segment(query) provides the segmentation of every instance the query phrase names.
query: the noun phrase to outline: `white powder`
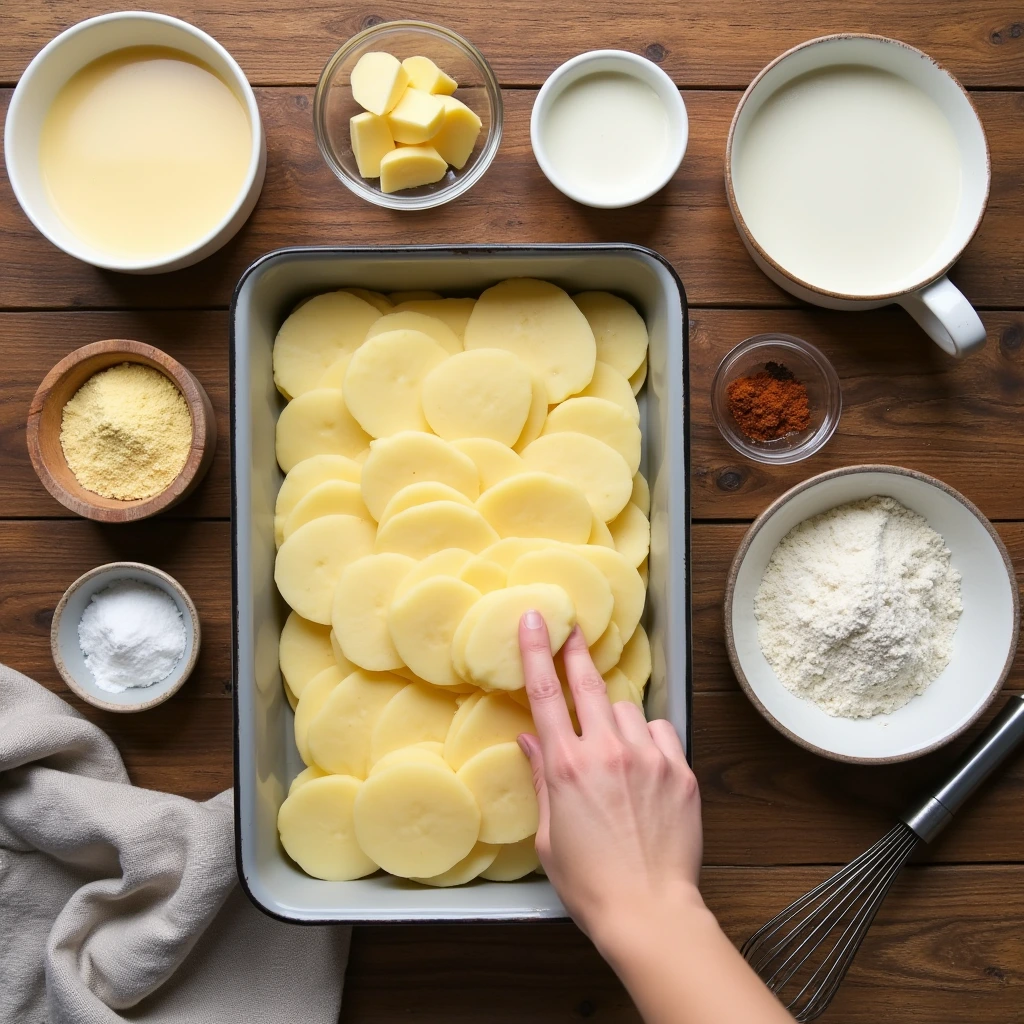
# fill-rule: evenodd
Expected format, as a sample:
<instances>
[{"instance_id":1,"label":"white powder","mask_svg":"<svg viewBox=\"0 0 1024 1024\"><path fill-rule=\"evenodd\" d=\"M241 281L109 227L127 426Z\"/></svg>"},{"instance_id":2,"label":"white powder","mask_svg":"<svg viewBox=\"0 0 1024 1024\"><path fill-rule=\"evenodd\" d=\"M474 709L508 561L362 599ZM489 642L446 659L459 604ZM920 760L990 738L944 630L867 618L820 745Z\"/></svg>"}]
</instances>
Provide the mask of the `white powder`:
<instances>
[{"instance_id":1,"label":"white powder","mask_svg":"<svg viewBox=\"0 0 1024 1024\"><path fill-rule=\"evenodd\" d=\"M922 693L950 662L952 639L961 614L960 575L950 566L950 552L942 538L921 517L892 498L877 496L839 506L800 524L782 539L769 561L754 602L760 648L783 684L798 696L812 700L831 715L854 718L890 713Z\"/></svg>"},{"instance_id":2,"label":"white powder","mask_svg":"<svg viewBox=\"0 0 1024 1024\"><path fill-rule=\"evenodd\" d=\"M78 627L79 641L86 665L98 686L108 692L122 692L128 688L149 686L166 678L178 663L185 649L186 632L181 613L173 599L159 588L134 580L121 580L94 594L83 614Z\"/></svg>"}]
</instances>

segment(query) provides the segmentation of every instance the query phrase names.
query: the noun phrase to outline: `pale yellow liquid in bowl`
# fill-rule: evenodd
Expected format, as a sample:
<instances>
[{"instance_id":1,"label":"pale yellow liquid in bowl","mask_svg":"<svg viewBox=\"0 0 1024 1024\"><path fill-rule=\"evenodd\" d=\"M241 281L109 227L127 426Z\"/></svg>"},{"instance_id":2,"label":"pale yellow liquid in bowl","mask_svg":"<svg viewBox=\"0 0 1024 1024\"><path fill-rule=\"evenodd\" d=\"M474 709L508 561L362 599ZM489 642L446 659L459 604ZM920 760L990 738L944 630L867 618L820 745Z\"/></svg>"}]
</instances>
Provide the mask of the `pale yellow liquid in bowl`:
<instances>
[{"instance_id":1,"label":"pale yellow liquid in bowl","mask_svg":"<svg viewBox=\"0 0 1024 1024\"><path fill-rule=\"evenodd\" d=\"M218 226L234 205L245 184L251 156L252 132L245 106L227 84L206 65L179 51L155 47L133 47L111 53L80 70L61 88L44 121L40 141L40 168L53 208L77 238L103 252L122 258L144 259L168 255L190 247Z\"/></svg>"}]
</instances>

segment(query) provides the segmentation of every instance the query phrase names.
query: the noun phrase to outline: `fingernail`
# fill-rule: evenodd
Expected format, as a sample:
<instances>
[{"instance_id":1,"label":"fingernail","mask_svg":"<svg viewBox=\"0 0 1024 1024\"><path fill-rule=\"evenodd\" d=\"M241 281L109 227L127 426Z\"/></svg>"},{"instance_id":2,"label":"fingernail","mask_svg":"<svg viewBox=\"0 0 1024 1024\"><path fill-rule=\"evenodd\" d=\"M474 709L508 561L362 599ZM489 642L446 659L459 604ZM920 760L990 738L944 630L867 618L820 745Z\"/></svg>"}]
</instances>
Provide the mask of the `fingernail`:
<instances>
[{"instance_id":1,"label":"fingernail","mask_svg":"<svg viewBox=\"0 0 1024 1024\"><path fill-rule=\"evenodd\" d=\"M543 623L542 617L538 611L534 610L530 610L525 613L523 618L526 628L531 629L539 629Z\"/></svg>"},{"instance_id":2,"label":"fingernail","mask_svg":"<svg viewBox=\"0 0 1024 1024\"><path fill-rule=\"evenodd\" d=\"M517 738L517 742L525 756L530 757L530 746L524 735L520 734Z\"/></svg>"}]
</instances>

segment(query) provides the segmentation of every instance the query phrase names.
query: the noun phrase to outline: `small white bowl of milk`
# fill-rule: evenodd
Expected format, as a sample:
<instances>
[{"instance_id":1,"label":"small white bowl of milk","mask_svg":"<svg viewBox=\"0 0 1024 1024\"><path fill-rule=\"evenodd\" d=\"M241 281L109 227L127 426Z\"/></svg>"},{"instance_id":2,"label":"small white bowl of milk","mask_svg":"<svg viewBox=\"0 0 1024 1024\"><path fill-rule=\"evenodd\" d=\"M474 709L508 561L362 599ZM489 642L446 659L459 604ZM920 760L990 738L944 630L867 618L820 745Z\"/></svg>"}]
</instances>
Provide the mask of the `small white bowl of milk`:
<instances>
[{"instance_id":1,"label":"small white bowl of milk","mask_svg":"<svg viewBox=\"0 0 1024 1024\"><path fill-rule=\"evenodd\" d=\"M642 202L663 188L676 172L682 160L688 140L688 116L681 94L665 71L652 62L628 51L598 50L582 54L561 65L548 78L537 96L531 116L531 144L540 168L555 187L575 201L594 208L621 208Z\"/></svg>"}]
</instances>

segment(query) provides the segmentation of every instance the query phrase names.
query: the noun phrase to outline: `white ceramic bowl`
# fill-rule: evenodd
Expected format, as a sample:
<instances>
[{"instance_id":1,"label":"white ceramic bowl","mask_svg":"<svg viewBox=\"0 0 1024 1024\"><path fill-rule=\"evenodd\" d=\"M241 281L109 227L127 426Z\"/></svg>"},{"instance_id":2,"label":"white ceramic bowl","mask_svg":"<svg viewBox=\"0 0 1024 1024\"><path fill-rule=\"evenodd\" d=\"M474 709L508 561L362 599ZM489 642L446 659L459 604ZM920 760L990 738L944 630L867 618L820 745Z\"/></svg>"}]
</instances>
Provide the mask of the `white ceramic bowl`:
<instances>
[{"instance_id":1,"label":"white ceramic bowl","mask_svg":"<svg viewBox=\"0 0 1024 1024\"><path fill-rule=\"evenodd\" d=\"M173 577L151 566L134 562L115 562L96 567L78 578L67 590L55 610L51 626L51 648L55 664L65 682L78 696L98 708L121 713L143 711L161 704L178 691L194 669L199 653L201 636L198 614L187 592ZM181 613L186 632L185 648L177 665L164 679L145 687L134 687L117 694L98 687L86 664L79 642L78 625L93 595L117 582L125 579L134 580L156 587L172 598Z\"/></svg>"},{"instance_id":2,"label":"white ceramic bowl","mask_svg":"<svg viewBox=\"0 0 1024 1024\"><path fill-rule=\"evenodd\" d=\"M105 14L76 24L53 39L33 59L21 77L10 102L4 136L6 166L12 189L25 214L49 241L73 257L103 269L142 274L165 272L189 266L212 254L234 236L252 212L262 189L266 165L265 137L255 97L242 70L226 50L210 36L186 22L165 15L136 11ZM51 207L39 167L39 145L42 123L59 90L76 72L100 57L123 48L148 45L170 47L202 60L229 84L246 109L252 133L252 145L246 179L234 203L214 229L184 248L155 258L121 260L80 240Z\"/></svg>"},{"instance_id":3,"label":"white ceramic bowl","mask_svg":"<svg viewBox=\"0 0 1024 1024\"><path fill-rule=\"evenodd\" d=\"M684 156L688 139L688 118L685 104L678 89L664 70L649 60L631 52L618 50L595 50L578 55L558 67L548 78L537 95L531 115L531 145L540 168L551 183L564 194L581 204L597 208L622 208L642 202L663 188L678 170ZM631 193L625 190L613 201L588 194L566 178L553 164L544 144L543 129L553 104L568 86L590 74L616 72L632 76L649 86L658 96L668 114L672 136L670 149L660 175L642 191Z\"/></svg>"},{"instance_id":4,"label":"white ceramic bowl","mask_svg":"<svg viewBox=\"0 0 1024 1024\"><path fill-rule=\"evenodd\" d=\"M909 760L944 745L970 726L999 692L1012 662L1018 641L1019 601L1016 580L1008 553L993 527L975 506L955 490L925 474L893 466L867 465L834 470L811 478L780 497L752 524L733 562L726 589L725 624L729 657L741 686L757 709L781 732L804 747L831 759L861 763L883 763ZM863 719L832 718L812 702L796 697L780 681L759 648L753 601L768 562L780 540L799 523L836 506L875 495L889 495L925 518L944 539L951 552L953 567L961 573L963 611L954 637L951 663L925 691L892 714Z\"/></svg>"}]
</instances>

